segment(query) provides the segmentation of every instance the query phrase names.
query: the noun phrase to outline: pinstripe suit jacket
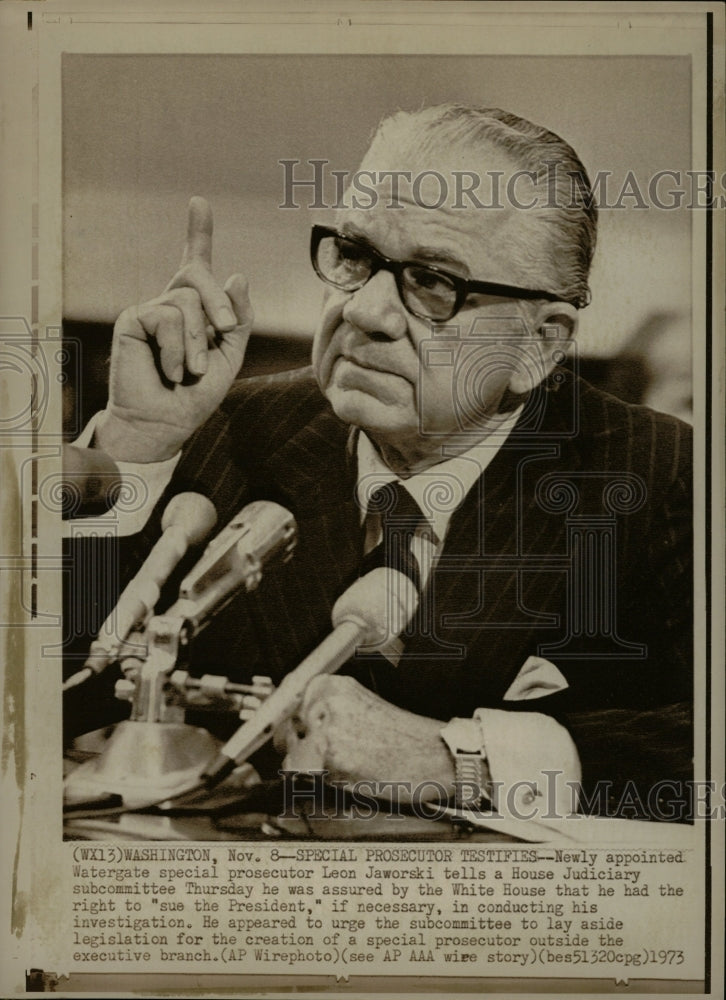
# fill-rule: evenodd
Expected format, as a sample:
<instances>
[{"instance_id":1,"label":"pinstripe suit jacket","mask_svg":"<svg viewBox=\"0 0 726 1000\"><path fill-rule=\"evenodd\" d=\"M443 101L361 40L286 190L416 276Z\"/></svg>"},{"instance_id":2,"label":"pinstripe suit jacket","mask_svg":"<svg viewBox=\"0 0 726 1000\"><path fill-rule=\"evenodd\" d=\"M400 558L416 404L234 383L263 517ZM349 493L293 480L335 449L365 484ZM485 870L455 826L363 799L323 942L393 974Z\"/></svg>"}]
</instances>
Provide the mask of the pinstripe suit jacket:
<instances>
[{"instance_id":1,"label":"pinstripe suit jacket","mask_svg":"<svg viewBox=\"0 0 726 1000\"><path fill-rule=\"evenodd\" d=\"M688 776L690 764L690 702L692 691L692 529L689 428L673 418L622 403L569 374L559 373L531 397L516 428L452 518L443 553L427 585L419 615L398 668L385 680L384 697L411 711L441 719L470 714L476 707L540 710L567 720L582 756L586 783L603 778L617 782ZM185 489L201 490L215 502L222 523L253 498L274 498L294 511L300 536L294 559L266 574L257 592L236 598L196 642L192 664L198 672L224 672L239 677L265 672L277 680L293 667L329 632L332 603L358 574L362 543L359 511L355 501L356 468L349 444L350 428L337 419L306 370L239 382L214 417L191 438L166 494L144 532L128 544L124 560L133 568L157 531L159 515L170 495ZM555 663L569 684L566 692L518 703L502 699L530 655L540 655Z\"/></svg>"}]
</instances>

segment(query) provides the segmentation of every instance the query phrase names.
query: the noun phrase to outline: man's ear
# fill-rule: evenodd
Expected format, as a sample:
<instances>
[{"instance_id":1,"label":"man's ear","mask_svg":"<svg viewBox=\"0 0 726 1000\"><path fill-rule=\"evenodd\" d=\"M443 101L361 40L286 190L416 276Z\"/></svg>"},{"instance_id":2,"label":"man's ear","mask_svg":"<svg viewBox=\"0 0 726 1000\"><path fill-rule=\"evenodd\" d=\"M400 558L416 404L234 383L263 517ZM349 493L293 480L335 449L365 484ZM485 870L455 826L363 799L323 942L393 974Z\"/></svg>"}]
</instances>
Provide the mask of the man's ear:
<instances>
[{"instance_id":1,"label":"man's ear","mask_svg":"<svg viewBox=\"0 0 726 1000\"><path fill-rule=\"evenodd\" d=\"M521 362L512 374L509 385L510 391L516 395L522 395L530 392L548 376L557 365L561 364L574 343L578 325L578 309L569 303L561 302L547 302L538 306L534 315L529 318L531 334L523 345Z\"/></svg>"}]
</instances>

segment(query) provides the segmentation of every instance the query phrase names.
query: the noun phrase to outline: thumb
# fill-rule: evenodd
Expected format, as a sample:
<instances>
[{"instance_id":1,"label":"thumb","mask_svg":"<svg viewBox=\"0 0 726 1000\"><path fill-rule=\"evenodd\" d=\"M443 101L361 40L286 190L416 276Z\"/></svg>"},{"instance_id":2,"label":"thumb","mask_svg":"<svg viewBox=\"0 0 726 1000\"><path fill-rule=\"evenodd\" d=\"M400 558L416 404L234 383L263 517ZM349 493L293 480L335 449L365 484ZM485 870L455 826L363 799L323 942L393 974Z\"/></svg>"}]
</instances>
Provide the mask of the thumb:
<instances>
[{"instance_id":1,"label":"thumb","mask_svg":"<svg viewBox=\"0 0 726 1000\"><path fill-rule=\"evenodd\" d=\"M292 732L288 731L287 738L287 752L281 769L305 772L320 771L325 770L327 753L327 739L324 733L319 730L315 732L308 731L301 737L293 727Z\"/></svg>"},{"instance_id":2,"label":"thumb","mask_svg":"<svg viewBox=\"0 0 726 1000\"><path fill-rule=\"evenodd\" d=\"M224 291L232 305L237 322L235 328L228 332L224 332L219 346L235 373L241 368L254 319L254 313L247 292L247 281L240 275L233 275L224 286Z\"/></svg>"},{"instance_id":3,"label":"thumb","mask_svg":"<svg viewBox=\"0 0 726 1000\"><path fill-rule=\"evenodd\" d=\"M254 315L249 296L249 288L247 280L240 274L234 274L229 277L224 286L224 291L231 303L237 320L237 324L249 331L253 325Z\"/></svg>"},{"instance_id":4,"label":"thumb","mask_svg":"<svg viewBox=\"0 0 726 1000\"><path fill-rule=\"evenodd\" d=\"M211 207L205 197L195 196L190 199L188 210L187 234L182 259L182 266L188 265L195 260L200 260L211 272L212 260L212 249L213 219Z\"/></svg>"}]
</instances>

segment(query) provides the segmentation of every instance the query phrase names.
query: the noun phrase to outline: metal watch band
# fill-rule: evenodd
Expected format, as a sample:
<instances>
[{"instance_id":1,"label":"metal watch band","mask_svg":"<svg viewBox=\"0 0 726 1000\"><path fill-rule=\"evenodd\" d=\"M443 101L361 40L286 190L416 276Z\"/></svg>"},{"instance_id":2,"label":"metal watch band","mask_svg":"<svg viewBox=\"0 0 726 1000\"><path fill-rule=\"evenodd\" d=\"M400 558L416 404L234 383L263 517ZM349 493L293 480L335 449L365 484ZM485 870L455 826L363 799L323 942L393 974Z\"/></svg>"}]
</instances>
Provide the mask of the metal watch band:
<instances>
[{"instance_id":1,"label":"metal watch band","mask_svg":"<svg viewBox=\"0 0 726 1000\"><path fill-rule=\"evenodd\" d=\"M484 766L486 755L483 749L481 733L478 723L472 719L452 719L440 732L441 738L447 746L454 759L455 771L455 801L457 808L478 808L481 802L485 780Z\"/></svg>"}]
</instances>

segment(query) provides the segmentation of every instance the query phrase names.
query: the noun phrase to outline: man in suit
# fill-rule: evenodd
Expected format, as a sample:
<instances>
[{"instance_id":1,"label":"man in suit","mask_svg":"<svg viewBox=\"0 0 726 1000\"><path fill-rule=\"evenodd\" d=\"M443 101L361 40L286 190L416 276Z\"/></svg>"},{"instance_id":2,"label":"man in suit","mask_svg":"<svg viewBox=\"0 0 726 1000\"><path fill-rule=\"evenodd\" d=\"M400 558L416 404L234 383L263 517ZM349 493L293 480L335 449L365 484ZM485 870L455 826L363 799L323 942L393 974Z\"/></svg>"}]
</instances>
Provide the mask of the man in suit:
<instances>
[{"instance_id":1,"label":"man in suit","mask_svg":"<svg viewBox=\"0 0 726 1000\"><path fill-rule=\"evenodd\" d=\"M586 809L622 812L624 791L633 810L665 818L660 783L689 776L691 675L691 530L688 429L675 419L628 406L597 391L560 367L574 340L595 244L596 214L584 168L570 147L551 133L504 111L446 106L393 116L382 124L361 166L375 193L363 204L350 191L332 226L315 228L312 263L327 287L309 371L235 382L252 320L245 282L235 275L221 288L211 274L211 213L203 200L193 199L183 265L161 297L121 314L115 330L108 406L94 426L94 443L127 469L142 470L157 508L128 542L126 563L133 566L158 531L159 510L181 489L197 489L213 498L222 521L255 496L279 499L296 514L300 541L293 561L265 575L258 592L236 599L199 641L192 656L201 671L284 676L326 635L332 605L388 536L375 490L393 482L416 512L404 541L422 597L410 630L377 657L356 656L339 676L314 680L286 736L288 767L325 768L336 778L432 783L450 792L458 775L473 775L499 810L517 813L535 803L567 813L574 807L572 788L583 782Z\"/></svg>"}]
</instances>

